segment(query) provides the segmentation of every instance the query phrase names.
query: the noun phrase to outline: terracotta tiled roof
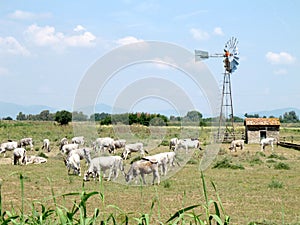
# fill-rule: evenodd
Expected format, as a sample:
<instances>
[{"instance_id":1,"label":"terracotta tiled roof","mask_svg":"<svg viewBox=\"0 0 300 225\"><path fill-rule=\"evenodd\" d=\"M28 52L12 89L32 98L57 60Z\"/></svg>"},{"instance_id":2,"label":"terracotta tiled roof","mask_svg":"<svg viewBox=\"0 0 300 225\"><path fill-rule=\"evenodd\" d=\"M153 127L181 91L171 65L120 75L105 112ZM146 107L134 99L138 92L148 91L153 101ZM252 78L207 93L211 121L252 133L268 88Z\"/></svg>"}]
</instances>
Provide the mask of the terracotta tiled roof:
<instances>
[{"instance_id":1,"label":"terracotta tiled roof","mask_svg":"<svg viewBox=\"0 0 300 225\"><path fill-rule=\"evenodd\" d=\"M244 122L244 125L246 126L265 125L273 125L273 126L275 125L280 126L280 122L278 118L246 118Z\"/></svg>"}]
</instances>

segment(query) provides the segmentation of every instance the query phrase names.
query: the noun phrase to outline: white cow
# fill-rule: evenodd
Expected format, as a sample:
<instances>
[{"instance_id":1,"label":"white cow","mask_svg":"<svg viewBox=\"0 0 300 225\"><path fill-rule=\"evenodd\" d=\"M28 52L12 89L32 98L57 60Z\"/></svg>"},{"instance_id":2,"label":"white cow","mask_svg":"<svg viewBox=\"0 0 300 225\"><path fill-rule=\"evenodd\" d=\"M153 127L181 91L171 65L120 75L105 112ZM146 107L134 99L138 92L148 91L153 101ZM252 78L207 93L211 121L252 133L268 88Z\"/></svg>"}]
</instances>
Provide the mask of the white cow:
<instances>
[{"instance_id":1,"label":"white cow","mask_svg":"<svg viewBox=\"0 0 300 225\"><path fill-rule=\"evenodd\" d=\"M75 153L75 154L70 155L70 157L66 158L64 158L64 162L68 170L68 174L70 174L70 170L73 169L73 174L79 174L77 175L81 176L80 157L79 155Z\"/></svg>"},{"instance_id":2,"label":"white cow","mask_svg":"<svg viewBox=\"0 0 300 225\"><path fill-rule=\"evenodd\" d=\"M261 151L265 150L265 148L267 145L271 145L272 150L273 152L273 147L274 143L277 143L277 140L274 138L265 138L261 139L260 146L261 144Z\"/></svg>"},{"instance_id":3,"label":"white cow","mask_svg":"<svg viewBox=\"0 0 300 225\"><path fill-rule=\"evenodd\" d=\"M124 148L126 144L126 140L124 139L117 139L119 140L114 140L114 144L115 148Z\"/></svg>"},{"instance_id":4,"label":"white cow","mask_svg":"<svg viewBox=\"0 0 300 225\"><path fill-rule=\"evenodd\" d=\"M78 154L80 156L80 160L84 159L86 160L86 164L88 165L92 162L91 161L90 149L85 147L86 148L82 148L74 149L67 153L67 158L68 158L73 154Z\"/></svg>"},{"instance_id":5,"label":"white cow","mask_svg":"<svg viewBox=\"0 0 300 225\"><path fill-rule=\"evenodd\" d=\"M19 164L20 166L21 164L24 165L26 164L26 149L24 148L15 148L13 151L13 164L15 165Z\"/></svg>"},{"instance_id":6,"label":"white cow","mask_svg":"<svg viewBox=\"0 0 300 225\"><path fill-rule=\"evenodd\" d=\"M187 151L185 152L188 153L188 149L191 148L197 149L201 150L202 148L200 146L200 141L197 139L179 139L177 145L175 147L174 151L176 151L181 148L183 148Z\"/></svg>"},{"instance_id":7,"label":"white cow","mask_svg":"<svg viewBox=\"0 0 300 225\"><path fill-rule=\"evenodd\" d=\"M103 177L105 177L106 170L109 170L109 174L107 180L111 180L111 178L116 179L118 176L119 171L120 171L125 175L124 171L123 160L120 156L102 156L94 158L93 158L87 171L85 172L83 180L88 182L90 174L95 180L95 177L100 177L102 171Z\"/></svg>"},{"instance_id":8,"label":"white cow","mask_svg":"<svg viewBox=\"0 0 300 225\"><path fill-rule=\"evenodd\" d=\"M97 138L95 142L94 143L94 147L95 151L100 150L101 152L105 152L103 151L107 150L110 152L108 153L114 153L115 147L114 143L114 139L113 139L109 137L105 137L103 138Z\"/></svg>"},{"instance_id":9,"label":"white cow","mask_svg":"<svg viewBox=\"0 0 300 225\"><path fill-rule=\"evenodd\" d=\"M44 138L43 143L42 149L44 149L48 151L49 153L51 149L50 148L50 140L49 139L45 139Z\"/></svg>"},{"instance_id":10,"label":"white cow","mask_svg":"<svg viewBox=\"0 0 300 225\"><path fill-rule=\"evenodd\" d=\"M179 139L177 138L172 138L171 140L170 138L169 147L170 151L171 149L174 150L178 143Z\"/></svg>"},{"instance_id":11,"label":"white cow","mask_svg":"<svg viewBox=\"0 0 300 225\"><path fill-rule=\"evenodd\" d=\"M68 144L68 140L65 136L64 138L62 138L59 144L60 144L60 146L59 150L63 150L62 149L63 146Z\"/></svg>"},{"instance_id":12,"label":"white cow","mask_svg":"<svg viewBox=\"0 0 300 225\"><path fill-rule=\"evenodd\" d=\"M174 152L163 152L154 155L143 157L152 161L157 161L158 163L158 165L161 169L161 175L162 175L166 176L168 169L168 164L174 167L175 165L175 157L176 153Z\"/></svg>"},{"instance_id":13,"label":"white cow","mask_svg":"<svg viewBox=\"0 0 300 225\"><path fill-rule=\"evenodd\" d=\"M144 157L146 152L148 155L148 152L147 151L143 149L143 143L135 143L133 144L126 144L124 150L122 154L122 157L125 161L127 158L129 154L130 156L132 152L139 152L143 158Z\"/></svg>"},{"instance_id":14,"label":"white cow","mask_svg":"<svg viewBox=\"0 0 300 225\"><path fill-rule=\"evenodd\" d=\"M67 145L63 145L61 151L62 153L67 154L72 150L78 149L79 147L79 145L77 144L65 144Z\"/></svg>"},{"instance_id":15,"label":"white cow","mask_svg":"<svg viewBox=\"0 0 300 225\"><path fill-rule=\"evenodd\" d=\"M232 152L234 149L235 153L237 151L236 148L236 147L240 147L241 150L245 149L244 148L244 144L245 144L244 142L246 141L242 140L233 140L231 143L230 147L229 148Z\"/></svg>"},{"instance_id":16,"label":"white cow","mask_svg":"<svg viewBox=\"0 0 300 225\"><path fill-rule=\"evenodd\" d=\"M47 161L47 159L43 157L37 156L27 156L26 159L26 164L37 164L46 163Z\"/></svg>"},{"instance_id":17,"label":"white cow","mask_svg":"<svg viewBox=\"0 0 300 225\"><path fill-rule=\"evenodd\" d=\"M139 160L132 163L125 177L126 182L128 183L133 180L133 179L139 175L141 176L143 184L146 184L145 178L145 174L149 174L151 173L153 174L153 178L152 182L153 186L156 178L157 180L158 186L160 183L160 177L158 169L158 163L157 161L153 161L150 159L143 158L142 160Z\"/></svg>"},{"instance_id":18,"label":"white cow","mask_svg":"<svg viewBox=\"0 0 300 225\"><path fill-rule=\"evenodd\" d=\"M25 147L29 145L31 150L33 150L33 142L32 138L22 138L19 142L18 147L22 147L27 148Z\"/></svg>"},{"instance_id":19,"label":"white cow","mask_svg":"<svg viewBox=\"0 0 300 225\"><path fill-rule=\"evenodd\" d=\"M14 141L10 141L8 142L2 143L0 147L0 153L4 153L4 158L6 155L6 151L9 150L7 151L12 151L16 148L18 147L18 142Z\"/></svg>"},{"instance_id":20,"label":"white cow","mask_svg":"<svg viewBox=\"0 0 300 225\"><path fill-rule=\"evenodd\" d=\"M76 144L83 145L84 145L84 141L85 143L84 138L83 136L79 136L77 137L73 137L71 140L71 142Z\"/></svg>"}]
</instances>

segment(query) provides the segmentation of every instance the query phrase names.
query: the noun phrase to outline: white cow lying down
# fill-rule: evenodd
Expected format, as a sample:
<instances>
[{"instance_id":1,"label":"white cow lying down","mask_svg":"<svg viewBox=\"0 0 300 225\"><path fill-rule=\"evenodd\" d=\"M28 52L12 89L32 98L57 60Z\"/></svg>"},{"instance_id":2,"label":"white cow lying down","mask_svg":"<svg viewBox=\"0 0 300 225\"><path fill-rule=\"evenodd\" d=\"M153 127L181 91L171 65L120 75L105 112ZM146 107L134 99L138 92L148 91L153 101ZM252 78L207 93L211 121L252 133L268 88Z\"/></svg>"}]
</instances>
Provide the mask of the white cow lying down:
<instances>
[{"instance_id":1,"label":"white cow lying down","mask_svg":"<svg viewBox=\"0 0 300 225\"><path fill-rule=\"evenodd\" d=\"M265 148L267 145L271 145L272 150L273 152L274 143L277 143L277 140L274 138L263 138L260 143L261 147L261 151L265 150Z\"/></svg>"},{"instance_id":2,"label":"white cow lying down","mask_svg":"<svg viewBox=\"0 0 300 225\"><path fill-rule=\"evenodd\" d=\"M150 160L152 159L143 158L140 160L136 161L132 163L130 168L129 168L128 172L125 176L125 179L128 184L132 180L139 175L141 176L143 184L146 184L145 178L145 174L149 174L151 173L153 174L153 178L152 182L153 186L156 178L157 178L157 182L159 186L160 182L160 177L158 169L158 161Z\"/></svg>"},{"instance_id":3,"label":"white cow lying down","mask_svg":"<svg viewBox=\"0 0 300 225\"><path fill-rule=\"evenodd\" d=\"M111 180L111 178L116 179L118 176L119 170L125 175L124 171L123 160L120 156L101 156L92 159L89 167L87 171L85 172L83 180L88 181L89 180L89 176L91 176L95 179L96 177L100 177L102 171L103 177L105 177L105 174L106 170L109 170L109 174L107 180Z\"/></svg>"},{"instance_id":4,"label":"white cow lying down","mask_svg":"<svg viewBox=\"0 0 300 225\"><path fill-rule=\"evenodd\" d=\"M244 140L233 140L231 143L230 147L229 148L232 152L233 150L236 151L236 147L240 147L241 150L245 149L244 148Z\"/></svg>"},{"instance_id":5,"label":"white cow lying down","mask_svg":"<svg viewBox=\"0 0 300 225\"><path fill-rule=\"evenodd\" d=\"M47 159L43 157L37 156L27 156L26 159L26 164L37 164L46 163L47 161Z\"/></svg>"}]
</instances>

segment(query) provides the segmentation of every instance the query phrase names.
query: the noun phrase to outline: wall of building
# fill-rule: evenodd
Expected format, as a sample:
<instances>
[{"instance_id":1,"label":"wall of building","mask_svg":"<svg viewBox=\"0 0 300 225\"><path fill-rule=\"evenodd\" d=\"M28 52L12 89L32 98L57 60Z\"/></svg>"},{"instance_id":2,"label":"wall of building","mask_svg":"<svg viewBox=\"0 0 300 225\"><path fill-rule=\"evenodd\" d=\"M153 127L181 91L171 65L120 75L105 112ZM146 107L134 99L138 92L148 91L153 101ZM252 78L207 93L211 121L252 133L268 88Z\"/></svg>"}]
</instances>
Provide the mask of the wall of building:
<instances>
[{"instance_id":1,"label":"wall of building","mask_svg":"<svg viewBox=\"0 0 300 225\"><path fill-rule=\"evenodd\" d=\"M259 144L261 139L260 136L260 130L256 130L254 131L248 130L246 134L247 136L247 138L246 139L248 144L252 144L255 143ZM266 137L273 137L278 139L279 141L279 131L270 131L266 130Z\"/></svg>"}]
</instances>

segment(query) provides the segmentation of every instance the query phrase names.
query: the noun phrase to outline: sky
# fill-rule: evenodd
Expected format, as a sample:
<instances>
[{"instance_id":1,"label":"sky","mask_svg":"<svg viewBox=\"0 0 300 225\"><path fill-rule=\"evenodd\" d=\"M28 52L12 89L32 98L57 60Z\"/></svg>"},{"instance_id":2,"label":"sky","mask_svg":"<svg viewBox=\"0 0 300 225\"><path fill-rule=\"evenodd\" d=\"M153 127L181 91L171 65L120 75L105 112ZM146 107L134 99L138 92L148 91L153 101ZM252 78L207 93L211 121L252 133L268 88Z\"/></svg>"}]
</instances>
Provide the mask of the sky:
<instances>
[{"instance_id":1,"label":"sky","mask_svg":"<svg viewBox=\"0 0 300 225\"><path fill-rule=\"evenodd\" d=\"M299 46L300 23L298 16L300 2L296 0L278 1L255 0L251 1L154 1L137 1L133 0L103 1L92 0L86 1L61 1L55 0L36 1L32 0L22 1L8 1L0 0L0 101L24 105L45 105L59 109L72 110L78 89L91 67L109 53L128 44L152 41L173 44L187 50L193 55L196 48L211 53L222 53L226 42L232 37L238 38L239 67L231 76L231 83L233 104L235 113L243 113L291 107L300 108L299 72L300 44ZM209 113L205 90L200 90L193 79L174 67L159 63L141 63L137 65L127 65L114 72L98 92L96 103L101 103L113 106L118 98L130 87L134 87L137 82L142 80L152 88L159 87L162 92L168 93L172 96L180 95L176 88L178 86L200 112ZM135 93L143 93L140 98L128 103L128 111L157 112L180 107L168 99L168 95L159 95L157 91L152 95L145 91L146 85ZM211 58L201 61L209 70L221 91L224 69L222 58ZM150 82L151 79L168 83L166 89ZM163 61L171 62L172 58ZM109 65L115 64L113 59ZM220 92L215 95L220 98Z\"/></svg>"}]
</instances>

